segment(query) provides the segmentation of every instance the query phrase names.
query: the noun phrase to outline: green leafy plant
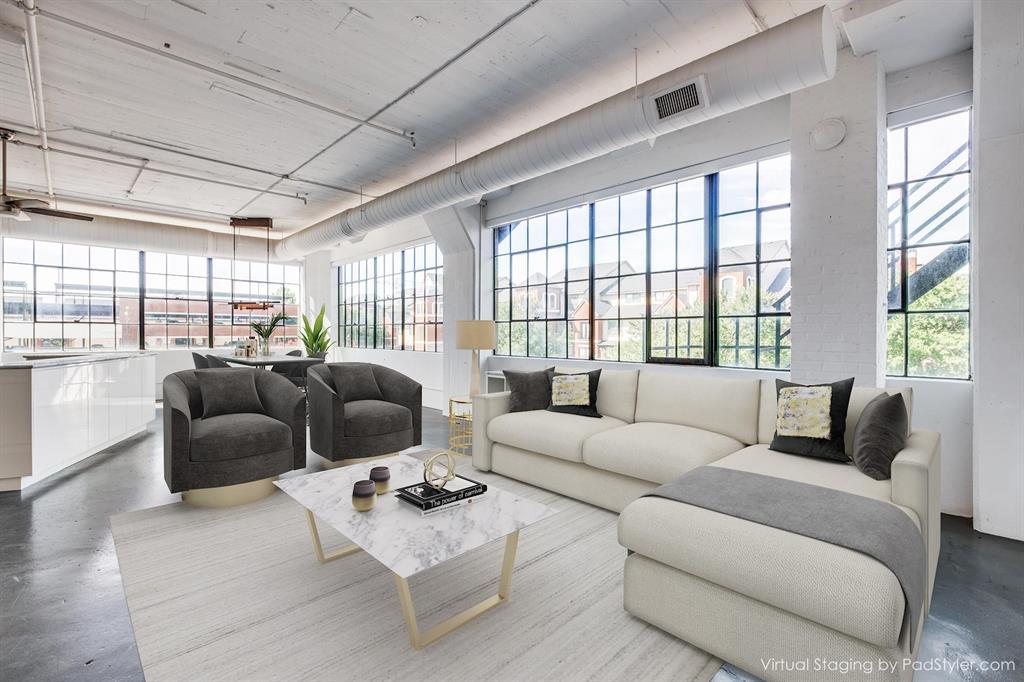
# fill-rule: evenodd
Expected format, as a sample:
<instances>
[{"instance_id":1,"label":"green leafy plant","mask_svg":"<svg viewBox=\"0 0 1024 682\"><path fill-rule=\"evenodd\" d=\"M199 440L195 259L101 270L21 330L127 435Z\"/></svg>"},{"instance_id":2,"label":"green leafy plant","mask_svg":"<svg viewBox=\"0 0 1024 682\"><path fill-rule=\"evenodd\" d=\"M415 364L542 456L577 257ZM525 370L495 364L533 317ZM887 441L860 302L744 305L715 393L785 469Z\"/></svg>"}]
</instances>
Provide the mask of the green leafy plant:
<instances>
[{"instance_id":1,"label":"green leafy plant","mask_svg":"<svg viewBox=\"0 0 1024 682\"><path fill-rule=\"evenodd\" d=\"M322 306L312 326L306 314L302 314L303 326L300 336L308 356L314 357L327 352L333 344L329 334L329 329L324 320L326 307Z\"/></svg>"},{"instance_id":2,"label":"green leafy plant","mask_svg":"<svg viewBox=\"0 0 1024 682\"><path fill-rule=\"evenodd\" d=\"M265 344L269 344L269 341L275 329L288 318L285 314L280 312L271 317L269 321L259 321L251 322L250 326L254 334L262 339Z\"/></svg>"}]
</instances>

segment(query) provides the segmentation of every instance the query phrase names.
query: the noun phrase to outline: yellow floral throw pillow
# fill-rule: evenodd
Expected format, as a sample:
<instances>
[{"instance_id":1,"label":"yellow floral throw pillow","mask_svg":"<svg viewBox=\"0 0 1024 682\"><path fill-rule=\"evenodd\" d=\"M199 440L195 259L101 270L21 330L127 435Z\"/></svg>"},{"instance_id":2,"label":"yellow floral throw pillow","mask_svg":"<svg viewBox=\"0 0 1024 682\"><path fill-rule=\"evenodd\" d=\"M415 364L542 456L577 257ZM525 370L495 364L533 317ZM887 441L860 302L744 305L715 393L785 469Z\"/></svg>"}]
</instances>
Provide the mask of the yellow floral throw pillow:
<instances>
[{"instance_id":1,"label":"yellow floral throw pillow","mask_svg":"<svg viewBox=\"0 0 1024 682\"><path fill-rule=\"evenodd\" d=\"M554 375L552 382L552 405L559 406L575 406L588 405L590 396L589 383L589 376L585 374L578 375Z\"/></svg>"},{"instance_id":2,"label":"yellow floral throw pillow","mask_svg":"<svg viewBox=\"0 0 1024 682\"><path fill-rule=\"evenodd\" d=\"M832 386L795 386L782 388L778 394L778 406L776 432L780 436L826 439L831 437L831 423L830 414L832 395Z\"/></svg>"}]
</instances>

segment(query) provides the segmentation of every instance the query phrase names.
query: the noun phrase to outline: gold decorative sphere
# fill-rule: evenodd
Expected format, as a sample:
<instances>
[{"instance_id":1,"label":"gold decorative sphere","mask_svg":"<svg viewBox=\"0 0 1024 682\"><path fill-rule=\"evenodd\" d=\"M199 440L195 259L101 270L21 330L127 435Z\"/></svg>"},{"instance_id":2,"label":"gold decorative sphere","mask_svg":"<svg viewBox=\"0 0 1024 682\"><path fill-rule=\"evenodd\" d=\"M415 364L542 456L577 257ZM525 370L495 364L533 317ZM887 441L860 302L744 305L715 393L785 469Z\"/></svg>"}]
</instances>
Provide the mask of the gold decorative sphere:
<instances>
[{"instance_id":1,"label":"gold decorative sphere","mask_svg":"<svg viewBox=\"0 0 1024 682\"><path fill-rule=\"evenodd\" d=\"M444 485L455 478L455 468L456 464L454 458L450 452L444 451L433 456L424 463L424 482L428 485L438 490L443 489ZM441 474L437 468L443 466L445 471ZM440 461L444 459L443 463Z\"/></svg>"}]
</instances>

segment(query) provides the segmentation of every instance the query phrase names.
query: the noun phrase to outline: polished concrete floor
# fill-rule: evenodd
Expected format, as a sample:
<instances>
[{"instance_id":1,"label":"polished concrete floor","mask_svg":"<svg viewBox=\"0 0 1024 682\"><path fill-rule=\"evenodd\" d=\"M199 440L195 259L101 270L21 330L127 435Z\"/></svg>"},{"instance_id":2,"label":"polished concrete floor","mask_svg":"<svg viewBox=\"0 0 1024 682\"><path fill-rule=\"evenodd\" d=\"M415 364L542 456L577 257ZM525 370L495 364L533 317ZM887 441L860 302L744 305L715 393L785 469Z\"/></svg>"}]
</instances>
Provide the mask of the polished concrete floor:
<instances>
[{"instance_id":1,"label":"polished concrete floor","mask_svg":"<svg viewBox=\"0 0 1024 682\"><path fill-rule=\"evenodd\" d=\"M175 502L179 496L168 493L163 478L160 411L146 433L111 448L21 492L0 493L0 681L141 680L142 676L107 519L113 514ZM920 659L975 663L996 660L1015 660L1015 673L944 672L918 673L917 682L937 680L1022 680L1024 671L1024 544L973 532L968 520L943 516L943 545L931 614L925 628ZM437 410L424 410L424 445L443 447L447 441L447 422ZM716 675L716 682L752 678L728 668ZM322 469L317 456L310 454L308 471Z\"/></svg>"}]
</instances>

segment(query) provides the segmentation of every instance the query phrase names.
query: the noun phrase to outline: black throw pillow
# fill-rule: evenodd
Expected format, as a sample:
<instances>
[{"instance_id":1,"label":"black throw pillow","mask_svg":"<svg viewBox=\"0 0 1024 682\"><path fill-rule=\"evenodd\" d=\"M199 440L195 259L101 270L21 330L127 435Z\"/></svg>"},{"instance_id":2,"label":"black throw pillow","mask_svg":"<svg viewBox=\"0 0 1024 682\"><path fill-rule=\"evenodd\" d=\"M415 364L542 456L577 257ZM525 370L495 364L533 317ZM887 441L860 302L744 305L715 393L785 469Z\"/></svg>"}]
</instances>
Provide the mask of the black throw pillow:
<instances>
[{"instance_id":1,"label":"black throw pillow","mask_svg":"<svg viewBox=\"0 0 1024 682\"><path fill-rule=\"evenodd\" d=\"M866 405L855 428L853 439L853 462L862 472L876 480L891 479L891 464L895 457L906 445L909 419L903 396L898 393L891 395L884 393L877 396Z\"/></svg>"},{"instance_id":2,"label":"black throw pillow","mask_svg":"<svg viewBox=\"0 0 1024 682\"><path fill-rule=\"evenodd\" d=\"M203 419L223 415L249 413L265 414L265 410L258 393L255 382L255 371L263 371L249 368L212 368L194 370L199 386L203 403Z\"/></svg>"},{"instance_id":3,"label":"black throw pillow","mask_svg":"<svg viewBox=\"0 0 1024 682\"><path fill-rule=\"evenodd\" d=\"M850 461L845 452L844 441L847 415L854 378L828 384L806 386L777 379L777 417L776 432L769 449L781 452L845 462Z\"/></svg>"},{"instance_id":4,"label":"black throw pillow","mask_svg":"<svg viewBox=\"0 0 1024 682\"><path fill-rule=\"evenodd\" d=\"M585 373L566 373L556 372L552 369L548 371L551 388L551 405L547 407L548 411L571 414L580 416L600 418L603 416L596 409L598 387L601 373L601 369Z\"/></svg>"},{"instance_id":5,"label":"black throw pillow","mask_svg":"<svg viewBox=\"0 0 1024 682\"><path fill-rule=\"evenodd\" d=\"M333 380L335 391L344 403L362 400L384 400L383 396L370 365L365 363L338 363L328 365Z\"/></svg>"},{"instance_id":6,"label":"black throw pillow","mask_svg":"<svg viewBox=\"0 0 1024 682\"><path fill-rule=\"evenodd\" d=\"M551 402L551 386L549 373L554 371L553 367L548 369L534 372L527 372L504 370L505 379L510 391L510 412L515 412L547 409Z\"/></svg>"}]
</instances>

